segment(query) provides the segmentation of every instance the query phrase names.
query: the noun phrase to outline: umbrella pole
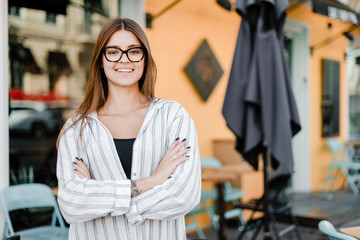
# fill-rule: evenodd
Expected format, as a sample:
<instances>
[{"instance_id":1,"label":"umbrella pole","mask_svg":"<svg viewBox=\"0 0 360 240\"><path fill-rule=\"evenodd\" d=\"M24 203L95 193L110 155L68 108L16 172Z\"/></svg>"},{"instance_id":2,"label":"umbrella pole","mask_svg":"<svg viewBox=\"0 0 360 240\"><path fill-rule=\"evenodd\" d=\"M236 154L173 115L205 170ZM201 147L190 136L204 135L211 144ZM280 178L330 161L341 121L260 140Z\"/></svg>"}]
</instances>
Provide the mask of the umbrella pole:
<instances>
[{"instance_id":1,"label":"umbrella pole","mask_svg":"<svg viewBox=\"0 0 360 240\"><path fill-rule=\"evenodd\" d=\"M264 184L264 192L263 196L264 212L264 239L266 240L270 240L272 239L270 229L270 221L268 211L268 169L270 165L270 152L267 146L267 144L265 141L263 145L264 146L263 157L263 174L264 180L263 178Z\"/></svg>"}]
</instances>

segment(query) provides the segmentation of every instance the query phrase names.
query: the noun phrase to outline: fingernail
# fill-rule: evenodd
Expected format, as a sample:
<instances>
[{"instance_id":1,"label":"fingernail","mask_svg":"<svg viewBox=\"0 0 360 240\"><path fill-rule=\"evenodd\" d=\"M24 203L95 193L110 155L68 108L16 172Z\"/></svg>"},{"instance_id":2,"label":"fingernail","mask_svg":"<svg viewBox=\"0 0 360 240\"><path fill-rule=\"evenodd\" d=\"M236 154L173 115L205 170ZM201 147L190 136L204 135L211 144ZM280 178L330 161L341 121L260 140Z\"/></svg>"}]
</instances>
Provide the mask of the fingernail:
<instances>
[{"instance_id":1,"label":"fingernail","mask_svg":"<svg viewBox=\"0 0 360 240\"><path fill-rule=\"evenodd\" d=\"M192 146L187 146L186 149L190 149L191 147Z\"/></svg>"},{"instance_id":2,"label":"fingernail","mask_svg":"<svg viewBox=\"0 0 360 240\"><path fill-rule=\"evenodd\" d=\"M78 164L74 161L72 162L76 165Z\"/></svg>"},{"instance_id":3,"label":"fingernail","mask_svg":"<svg viewBox=\"0 0 360 240\"><path fill-rule=\"evenodd\" d=\"M181 141L184 142L186 141L186 138L185 138Z\"/></svg>"},{"instance_id":4,"label":"fingernail","mask_svg":"<svg viewBox=\"0 0 360 240\"><path fill-rule=\"evenodd\" d=\"M178 137L174 140L177 141L179 140L179 137Z\"/></svg>"},{"instance_id":5,"label":"fingernail","mask_svg":"<svg viewBox=\"0 0 360 240\"><path fill-rule=\"evenodd\" d=\"M75 167L74 170L74 171L78 171Z\"/></svg>"},{"instance_id":6,"label":"fingernail","mask_svg":"<svg viewBox=\"0 0 360 240\"><path fill-rule=\"evenodd\" d=\"M80 160L77 156L76 159L80 161Z\"/></svg>"},{"instance_id":7,"label":"fingernail","mask_svg":"<svg viewBox=\"0 0 360 240\"><path fill-rule=\"evenodd\" d=\"M82 158L79 159L83 162L84 162Z\"/></svg>"},{"instance_id":8,"label":"fingernail","mask_svg":"<svg viewBox=\"0 0 360 240\"><path fill-rule=\"evenodd\" d=\"M191 157L188 155L184 156L187 157Z\"/></svg>"}]
</instances>

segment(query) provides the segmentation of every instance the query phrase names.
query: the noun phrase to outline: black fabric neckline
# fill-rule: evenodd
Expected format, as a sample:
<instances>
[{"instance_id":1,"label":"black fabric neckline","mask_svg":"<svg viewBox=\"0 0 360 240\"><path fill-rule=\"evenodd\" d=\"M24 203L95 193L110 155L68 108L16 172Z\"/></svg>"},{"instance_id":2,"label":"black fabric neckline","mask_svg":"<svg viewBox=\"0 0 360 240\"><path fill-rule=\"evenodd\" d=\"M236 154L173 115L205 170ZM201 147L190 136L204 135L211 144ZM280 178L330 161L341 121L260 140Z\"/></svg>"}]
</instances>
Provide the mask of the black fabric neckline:
<instances>
[{"instance_id":1,"label":"black fabric neckline","mask_svg":"<svg viewBox=\"0 0 360 240\"><path fill-rule=\"evenodd\" d=\"M114 141L132 141L136 139L137 138L133 138L121 139L113 138Z\"/></svg>"}]
</instances>

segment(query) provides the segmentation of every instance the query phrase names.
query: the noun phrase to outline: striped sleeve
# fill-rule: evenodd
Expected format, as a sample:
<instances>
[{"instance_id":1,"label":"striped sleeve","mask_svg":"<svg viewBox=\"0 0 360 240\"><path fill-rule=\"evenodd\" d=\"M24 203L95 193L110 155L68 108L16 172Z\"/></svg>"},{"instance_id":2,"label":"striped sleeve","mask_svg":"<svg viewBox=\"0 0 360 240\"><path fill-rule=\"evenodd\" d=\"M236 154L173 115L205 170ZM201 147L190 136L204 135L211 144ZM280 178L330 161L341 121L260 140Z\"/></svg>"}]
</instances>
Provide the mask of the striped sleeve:
<instances>
[{"instance_id":1,"label":"striped sleeve","mask_svg":"<svg viewBox=\"0 0 360 240\"><path fill-rule=\"evenodd\" d=\"M190 150L187 155L191 156L188 160L179 165L169 179L162 184L154 187L154 188L136 197L131 199L130 208L126 215L129 222L133 224L140 224L146 219L162 220L173 219L177 218L186 214L195 206L199 203L201 194L201 176L200 157L196 129L193 120L187 112L184 107L177 103L173 103L168 106L167 134L166 142L171 144L176 137L186 138L187 146L191 146Z\"/></svg>"},{"instance_id":2,"label":"striped sleeve","mask_svg":"<svg viewBox=\"0 0 360 240\"><path fill-rule=\"evenodd\" d=\"M98 181L91 179L81 179L74 173L72 163L76 157L81 156L78 133L76 127L72 127L61 136L59 143L57 163L58 191L58 201L60 209L65 219L69 223L82 222L98 218L110 214L114 211L123 214L128 211L130 204L130 180L110 180Z\"/></svg>"}]
</instances>

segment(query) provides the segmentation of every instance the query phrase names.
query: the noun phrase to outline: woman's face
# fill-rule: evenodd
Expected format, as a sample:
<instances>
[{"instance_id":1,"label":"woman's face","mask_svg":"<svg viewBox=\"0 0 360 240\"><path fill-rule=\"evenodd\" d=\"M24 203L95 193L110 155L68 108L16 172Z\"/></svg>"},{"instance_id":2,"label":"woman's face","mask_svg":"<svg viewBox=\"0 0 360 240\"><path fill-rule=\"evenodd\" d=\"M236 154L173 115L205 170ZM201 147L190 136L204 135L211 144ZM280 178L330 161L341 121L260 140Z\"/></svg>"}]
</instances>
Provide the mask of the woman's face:
<instances>
[{"instance_id":1,"label":"woman's face","mask_svg":"<svg viewBox=\"0 0 360 240\"><path fill-rule=\"evenodd\" d=\"M102 60L104 71L108 81L109 88L113 86L122 87L138 87L138 82L143 74L145 63L145 51L143 58L139 60L142 55L142 49L136 47L142 47L139 40L137 38L132 32L125 30L119 30L112 35L106 45L106 49L103 55ZM127 56L123 51L129 50L130 49ZM128 56L130 57L131 61L129 59ZM110 61L106 60L109 59Z\"/></svg>"}]
</instances>

